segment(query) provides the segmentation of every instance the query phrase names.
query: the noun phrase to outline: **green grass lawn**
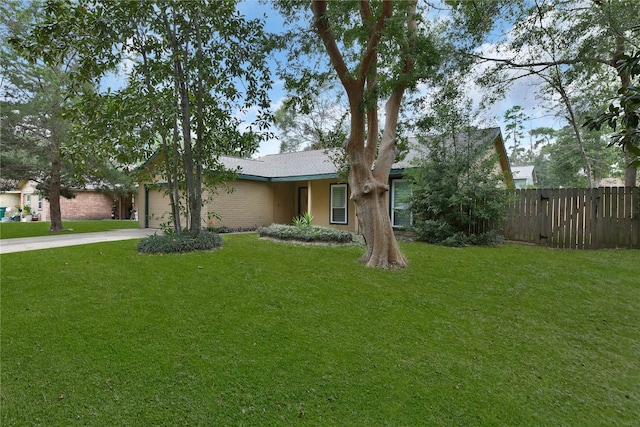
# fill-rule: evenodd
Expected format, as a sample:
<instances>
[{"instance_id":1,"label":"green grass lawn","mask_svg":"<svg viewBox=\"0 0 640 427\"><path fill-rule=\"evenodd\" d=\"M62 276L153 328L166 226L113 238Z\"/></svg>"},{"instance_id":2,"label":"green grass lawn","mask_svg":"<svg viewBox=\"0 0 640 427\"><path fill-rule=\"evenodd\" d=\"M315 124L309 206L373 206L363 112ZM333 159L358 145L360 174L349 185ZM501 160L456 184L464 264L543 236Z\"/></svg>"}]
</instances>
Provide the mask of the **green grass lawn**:
<instances>
[{"instance_id":1,"label":"green grass lawn","mask_svg":"<svg viewBox=\"0 0 640 427\"><path fill-rule=\"evenodd\" d=\"M1 255L1 426L15 426L288 425L395 426L434 425L637 425L640 413L640 250L566 251L511 244L496 248L444 248L415 243L401 244L411 266L401 271L370 270L357 263L363 247L310 247L260 240L253 234L224 236L225 245L219 251L172 255L143 255L135 252L136 240Z\"/></svg>"},{"instance_id":2,"label":"green grass lawn","mask_svg":"<svg viewBox=\"0 0 640 427\"><path fill-rule=\"evenodd\" d=\"M129 220L95 220L91 221L63 221L63 225L66 230L55 234L79 233L109 231L110 230L132 228L138 228L138 222ZM0 223L0 239L43 236L53 235L49 231L50 225L50 221L38 221L36 222L14 222Z\"/></svg>"}]
</instances>

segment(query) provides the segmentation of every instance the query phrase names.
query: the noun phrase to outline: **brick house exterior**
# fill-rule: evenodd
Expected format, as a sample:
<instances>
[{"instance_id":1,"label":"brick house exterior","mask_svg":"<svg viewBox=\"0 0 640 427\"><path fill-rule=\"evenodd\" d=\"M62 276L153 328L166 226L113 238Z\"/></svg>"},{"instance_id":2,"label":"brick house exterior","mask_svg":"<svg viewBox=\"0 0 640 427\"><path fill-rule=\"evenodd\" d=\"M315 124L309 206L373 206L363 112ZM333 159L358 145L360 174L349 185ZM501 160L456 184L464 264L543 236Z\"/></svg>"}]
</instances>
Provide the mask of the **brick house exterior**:
<instances>
[{"instance_id":1,"label":"brick house exterior","mask_svg":"<svg viewBox=\"0 0 640 427\"><path fill-rule=\"evenodd\" d=\"M63 197L60 199L61 209L61 215L63 220L84 220L107 219L111 219L112 208L114 203L113 196L103 193L99 193L95 191L75 191L76 197L72 199L67 199Z\"/></svg>"},{"instance_id":2,"label":"brick house exterior","mask_svg":"<svg viewBox=\"0 0 640 427\"><path fill-rule=\"evenodd\" d=\"M125 219L130 218L130 209L133 209L132 196L123 197L92 189L74 189L75 198L71 199L61 197L60 200L62 220L95 220L112 219L112 212L116 206L115 218L119 219L121 215ZM50 203L39 194L33 181L21 182L18 186L18 194L15 204L20 206L31 205L33 213L42 221L50 221ZM15 205L10 207L15 211Z\"/></svg>"},{"instance_id":3,"label":"brick house exterior","mask_svg":"<svg viewBox=\"0 0 640 427\"><path fill-rule=\"evenodd\" d=\"M215 194L202 194L205 199L209 196L202 210L203 223L211 213L218 216L214 224L233 228L246 228L290 223L295 216L308 212L315 217L312 223L358 233L358 222L353 201L349 199L350 189L341 177L331 155L324 150L310 150L298 152L268 155L257 159L250 159L221 156L219 160L228 169L238 170L237 179L227 184L235 191L227 192L223 186L217 189ZM137 197L139 210L139 226L155 228L170 224L170 207L166 183L159 176L155 182L142 180L139 184ZM409 218L402 196L407 190L408 184L404 178L404 169L412 167L411 159L420 154L412 149L404 159L395 163L390 172L388 199L389 211L393 226L399 229L405 226ZM500 128L477 130L473 139L474 143L483 146L487 155L497 154L496 170L503 172L507 180L511 181L511 174ZM157 153L142 166L143 170L153 171L156 162L160 161L161 154ZM186 224L183 216L182 225ZM150 174L141 174L146 177Z\"/></svg>"}]
</instances>

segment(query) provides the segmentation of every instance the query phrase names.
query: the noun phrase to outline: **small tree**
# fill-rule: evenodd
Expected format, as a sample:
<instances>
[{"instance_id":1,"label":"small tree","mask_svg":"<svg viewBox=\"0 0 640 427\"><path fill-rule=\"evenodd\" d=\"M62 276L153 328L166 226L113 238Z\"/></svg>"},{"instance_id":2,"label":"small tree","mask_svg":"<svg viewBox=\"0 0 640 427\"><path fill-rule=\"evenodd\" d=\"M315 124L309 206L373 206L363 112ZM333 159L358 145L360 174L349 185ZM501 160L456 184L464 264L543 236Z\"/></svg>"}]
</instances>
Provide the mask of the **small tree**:
<instances>
[{"instance_id":1,"label":"small tree","mask_svg":"<svg viewBox=\"0 0 640 427\"><path fill-rule=\"evenodd\" d=\"M420 138L426 149L425 155L415 161L416 168L411 170L408 175L412 186L412 193L410 197L410 208L413 218L413 228L420 240L448 245L485 244L495 242L497 238L495 231L489 227L503 219L507 194L502 186L503 176L495 170L495 156L481 156L492 141L486 139L487 132L470 130L462 134L444 139L424 136ZM476 145L476 141L484 139L483 143Z\"/></svg>"},{"instance_id":2,"label":"small tree","mask_svg":"<svg viewBox=\"0 0 640 427\"><path fill-rule=\"evenodd\" d=\"M525 137L524 121L530 120L529 118L524 112L522 106L516 105L504 112L504 119L506 123L505 128L505 140L511 142L512 148L511 152L509 154L509 159L512 166L521 166L526 164L525 155L526 150L523 146L523 141Z\"/></svg>"},{"instance_id":3,"label":"small tree","mask_svg":"<svg viewBox=\"0 0 640 427\"><path fill-rule=\"evenodd\" d=\"M496 170L496 156L489 155L494 139L494 130L478 130L468 124L470 115L464 111L471 105L456 89L449 87L444 89L444 94L434 100L435 117L428 121L438 132L424 132L417 137L422 146L422 155L413 160L415 168L409 170L408 175L412 189L409 199L409 205L413 220L413 229L420 240L448 245L487 244L497 241L497 235L489 226L503 220L507 195L504 189L504 175Z\"/></svg>"}]
</instances>

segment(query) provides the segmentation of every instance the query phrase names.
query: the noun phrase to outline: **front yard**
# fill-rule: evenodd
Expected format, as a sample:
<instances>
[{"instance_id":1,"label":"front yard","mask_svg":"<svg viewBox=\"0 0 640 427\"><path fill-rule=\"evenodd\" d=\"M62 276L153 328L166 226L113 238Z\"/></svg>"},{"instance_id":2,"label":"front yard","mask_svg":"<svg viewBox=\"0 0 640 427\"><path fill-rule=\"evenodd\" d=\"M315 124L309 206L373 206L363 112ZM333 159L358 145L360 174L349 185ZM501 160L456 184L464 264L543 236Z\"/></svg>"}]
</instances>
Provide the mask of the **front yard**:
<instances>
[{"instance_id":1,"label":"front yard","mask_svg":"<svg viewBox=\"0 0 640 427\"><path fill-rule=\"evenodd\" d=\"M600 425L635 425L640 416L640 250L566 251L514 245L491 248L444 248L415 243L401 244L411 266L401 271L370 270L356 263L364 248L304 246L261 240L254 234L224 236L225 245L218 251L171 255L136 254L136 240L1 255L1 426L136 425Z\"/></svg>"}]
</instances>

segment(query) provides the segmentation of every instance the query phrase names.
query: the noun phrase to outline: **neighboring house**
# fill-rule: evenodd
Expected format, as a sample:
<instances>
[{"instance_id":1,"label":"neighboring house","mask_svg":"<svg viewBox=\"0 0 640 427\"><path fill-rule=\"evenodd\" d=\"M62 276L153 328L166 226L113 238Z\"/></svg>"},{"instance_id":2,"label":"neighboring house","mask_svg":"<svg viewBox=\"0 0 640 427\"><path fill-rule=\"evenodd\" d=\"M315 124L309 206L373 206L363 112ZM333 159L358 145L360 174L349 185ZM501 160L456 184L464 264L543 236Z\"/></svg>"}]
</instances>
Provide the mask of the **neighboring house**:
<instances>
[{"instance_id":1,"label":"neighboring house","mask_svg":"<svg viewBox=\"0 0 640 427\"><path fill-rule=\"evenodd\" d=\"M298 152L269 155L256 159L247 159L223 156L219 159L226 168L239 170L236 180L227 184L234 189L230 193L220 187L203 208L203 219L214 212L220 219L216 221L216 225L238 228L265 226L275 223L290 224L294 217L307 212L314 216L313 224L332 227L358 233L358 225L354 203L349 199L350 191L348 184L339 177L337 169L326 150L311 150ZM165 192L166 182L139 182L139 227L158 227L165 223L170 223L170 212L169 197ZM402 195L409 191L408 183L403 177L405 169L411 167L410 160L416 156L416 151L410 151L405 159L394 164L390 173L389 190L389 212L394 228L408 225L409 217ZM497 153L499 159L495 166L510 178L509 165L502 137L499 127L478 131L477 144L487 144L488 154ZM152 169L155 163L161 160L157 154L144 164L143 169Z\"/></svg>"},{"instance_id":2,"label":"neighboring house","mask_svg":"<svg viewBox=\"0 0 640 427\"><path fill-rule=\"evenodd\" d=\"M89 187L85 189L73 189L75 195L73 199L60 198L62 220L89 220L118 218L129 219L134 208L133 195L125 196L117 196L100 190L96 188ZM15 214L16 207L31 206L32 212L39 220L46 221L50 220L50 203L38 192L35 181L20 181L15 190L4 192L0 195L0 206L11 208L10 214Z\"/></svg>"},{"instance_id":3,"label":"neighboring house","mask_svg":"<svg viewBox=\"0 0 640 427\"><path fill-rule=\"evenodd\" d=\"M608 178L601 178L598 184L598 187L625 187L625 180L621 178L607 177Z\"/></svg>"},{"instance_id":4,"label":"neighboring house","mask_svg":"<svg viewBox=\"0 0 640 427\"><path fill-rule=\"evenodd\" d=\"M20 205L21 195L19 190L15 188L15 183L4 180L0 180L0 209L5 207L5 215L9 216L15 214L15 206Z\"/></svg>"},{"instance_id":5,"label":"neighboring house","mask_svg":"<svg viewBox=\"0 0 640 427\"><path fill-rule=\"evenodd\" d=\"M526 166L512 166L511 169L515 186L516 189L534 187L538 182L535 170L535 166L531 165Z\"/></svg>"}]
</instances>

